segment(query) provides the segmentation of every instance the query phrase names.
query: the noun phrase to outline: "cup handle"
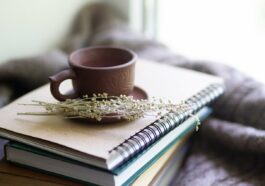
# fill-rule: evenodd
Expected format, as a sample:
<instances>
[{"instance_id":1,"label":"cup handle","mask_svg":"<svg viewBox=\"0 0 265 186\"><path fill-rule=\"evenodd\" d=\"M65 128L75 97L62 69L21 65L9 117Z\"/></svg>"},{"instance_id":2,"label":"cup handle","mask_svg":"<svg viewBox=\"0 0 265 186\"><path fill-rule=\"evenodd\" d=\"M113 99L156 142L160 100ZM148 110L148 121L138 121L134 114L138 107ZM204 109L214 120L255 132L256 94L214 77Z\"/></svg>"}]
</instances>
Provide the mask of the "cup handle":
<instances>
[{"instance_id":1,"label":"cup handle","mask_svg":"<svg viewBox=\"0 0 265 186\"><path fill-rule=\"evenodd\" d=\"M50 90L54 98L55 98L60 101L65 101L67 99L73 99L78 97L79 96L77 92L74 90L69 94L65 95L61 94L59 88L60 85L64 80L69 79L76 79L76 75L74 71L71 69L66 69L68 70L64 70L54 75L49 77L50 83Z\"/></svg>"}]
</instances>

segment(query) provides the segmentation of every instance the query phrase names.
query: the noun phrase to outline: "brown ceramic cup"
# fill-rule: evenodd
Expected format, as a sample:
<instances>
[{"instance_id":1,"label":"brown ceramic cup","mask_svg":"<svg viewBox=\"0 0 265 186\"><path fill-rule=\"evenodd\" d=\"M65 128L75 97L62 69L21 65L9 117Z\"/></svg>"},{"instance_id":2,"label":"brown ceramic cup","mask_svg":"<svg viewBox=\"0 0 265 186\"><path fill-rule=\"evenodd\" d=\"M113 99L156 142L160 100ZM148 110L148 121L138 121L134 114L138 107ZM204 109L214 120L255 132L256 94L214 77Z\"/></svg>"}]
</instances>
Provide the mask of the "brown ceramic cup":
<instances>
[{"instance_id":1,"label":"brown ceramic cup","mask_svg":"<svg viewBox=\"0 0 265 186\"><path fill-rule=\"evenodd\" d=\"M129 95L132 91L134 87L135 64L137 56L133 51L127 49L111 47L90 47L88 48L78 49L71 54L69 58L69 62L70 68L62 71L53 76L49 77L50 81L50 89L52 94L57 100L62 101L68 99L72 99L80 97L84 95L92 96L95 93L108 93L109 95L118 96L122 94L125 95ZM70 94L62 94L59 89L60 84L67 79L72 79L73 89Z\"/></svg>"}]
</instances>

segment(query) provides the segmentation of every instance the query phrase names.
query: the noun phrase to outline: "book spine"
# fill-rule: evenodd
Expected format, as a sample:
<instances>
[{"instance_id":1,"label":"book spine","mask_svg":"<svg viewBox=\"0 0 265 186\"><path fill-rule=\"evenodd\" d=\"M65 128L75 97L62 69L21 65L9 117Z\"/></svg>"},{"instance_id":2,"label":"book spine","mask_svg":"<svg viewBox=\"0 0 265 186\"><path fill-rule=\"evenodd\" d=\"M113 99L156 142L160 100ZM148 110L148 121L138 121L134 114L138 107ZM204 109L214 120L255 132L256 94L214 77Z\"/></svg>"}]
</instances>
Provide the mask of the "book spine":
<instances>
[{"instance_id":1,"label":"book spine","mask_svg":"<svg viewBox=\"0 0 265 186\"><path fill-rule=\"evenodd\" d=\"M224 91L223 85L219 84L212 84L190 98L185 101L185 104L189 105L190 109L182 112L172 113L168 113L153 123L147 126L132 136L110 151L110 157L108 161L112 166L111 167L115 168L122 164L140 152L148 147L173 129L181 124L193 114L200 110L203 107L209 104L221 95Z\"/></svg>"}]
</instances>

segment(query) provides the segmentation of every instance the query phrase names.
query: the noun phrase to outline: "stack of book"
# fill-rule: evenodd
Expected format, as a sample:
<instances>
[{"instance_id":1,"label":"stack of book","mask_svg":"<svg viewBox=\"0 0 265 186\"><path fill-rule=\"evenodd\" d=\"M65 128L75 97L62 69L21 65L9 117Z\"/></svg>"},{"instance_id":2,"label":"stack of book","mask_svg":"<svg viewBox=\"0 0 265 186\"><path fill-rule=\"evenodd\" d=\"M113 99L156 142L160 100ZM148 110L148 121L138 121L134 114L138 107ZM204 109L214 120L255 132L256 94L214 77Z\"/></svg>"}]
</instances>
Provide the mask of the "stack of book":
<instances>
[{"instance_id":1,"label":"stack of book","mask_svg":"<svg viewBox=\"0 0 265 186\"><path fill-rule=\"evenodd\" d=\"M0 136L11 141L5 145L5 153L7 161L41 171L45 174L50 174L65 178L81 184L114 185L167 185L181 164L188 147L189 135L196 129L197 123L196 117L203 121L211 112L210 103L223 93L223 81L216 77L192 71L153 62L139 61L136 68L136 84L147 92L149 97L165 98L177 102L183 101L192 105L193 110L181 113L167 113L160 118L150 116L133 121L124 121L111 124L104 124L82 123L59 116L46 116L16 115L21 112L40 112L44 109L40 107L20 105L35 100L50 102L55 102L50 93L48 84L27 94L0 110ZM71 88L70 84L64 84L63 89L67 90ZM191 113L196 116L192 117Z\"/></svg>"}]
</instances>

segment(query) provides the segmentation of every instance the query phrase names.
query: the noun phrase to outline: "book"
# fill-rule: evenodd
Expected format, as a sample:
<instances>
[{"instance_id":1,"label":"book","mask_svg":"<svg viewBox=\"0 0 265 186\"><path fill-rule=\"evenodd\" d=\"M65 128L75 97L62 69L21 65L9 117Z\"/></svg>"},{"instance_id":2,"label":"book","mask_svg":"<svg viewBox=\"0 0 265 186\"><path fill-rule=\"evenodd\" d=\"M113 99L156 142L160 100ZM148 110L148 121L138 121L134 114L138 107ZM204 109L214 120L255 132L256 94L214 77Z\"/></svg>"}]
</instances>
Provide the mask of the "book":
<instances>
[{"instance_id":1,"label":"book","mask_svg":"<svg viewBox=\"0 0 265 186\"><path fill-rule=\"evenodd\" d=\"M21 186L38 185L43 186L41 185L62 186L81 186L82 184L77 182L73 182L73 181L44 173L37 171L34 169L29 169L22 166L17 166L17 164L10 163L6 161L2 158L0 161L0 176L1 184L8 185L12 185L16 186L17 185ZM161 169L171 161L167 161L174 157L178 157L178 159L183 159L184 152L182 148L187 149L188 141L188 135L180 140L170 147L168 151L162 156L142 174L135 179L137 180L132 183L133 186L142 185L149 185L154 178L158 176ZM174 162L174 165L182 164L180 160L179 162ZM16 142L10 142L13 143L18 143Z\"/></svg>"},{"instance_id":2,"label":"book","mask_svg":"<svg viewBox=\"0 0 265 186\"><path fill-rule=\"evenodd\" d=\"M33 185L44 186L48 185L51 186L81 186L81 184L68 180L57 177L52 175L44 174L34 170L28 169L18 166L12 164L6 161L4 160L6 159L1 159L0 162L0 183L1 185L20 186L35 186Z\"/></svg>"},{"instance_id":3,"label":"book","mask_svg":"<svg viewBox=\"0 0 265 186\"><path fill-rule=\"evenodd\" d=\"M174 156L171 156L165 164L161 167L148 185L156 186L167 185L171 185L173 181L179 170L184 162L185 156L188 150L188 145L184 145L178 152L179 153Z\"/></svg>"},{"instance_id":4,"label":"book","mask_svg":"<svg viewBox=\"0 0 265 186\"><path fill-rule=\"evenodd\" d=\"M18 116L17 113L22 112L43 111L42 108L26 107L18 103L30 103L32 99L51 102L55 101L49 91L49 85L46 85L22 97L0 110L0 136L32 146L53 153L112 172L117 175L123 170L122 165L148 148L151 153L145 153L137 159L147 162L151 159L158 153L160 149L164 148L173 141L176 137L180 137L185 134L192 125L193 129L196 125L195 118L190 117L191 112L195 113L206 105L213 101L223 93L223 83L221 79L210 75L174 67L162 64L140 60L136 66L136 85L143 88L147 92L150 97L165 98L169 99L175 102L185 101L193 106L193 110L189 112L172 114L167 114L159 120L155 117L151 116L132 121L106 125L77 123L71 120L67 120L59 116ZM192 120L189 127L182 125L187 120ZM65 84L62 89L67 90L71 88L70 84ZM138 170L135 164L133 170ZM174 131L174 135L170 135Z\"/></svg>"},{"instance_id":5,"label":"book","mask_svg":"<svg viewBox=\"0 0 265 186\"><path fill-rule=\"evenodd\" d=\"M100 170L96 173L91 171L87 165L81 164L54 154L49 153L35 148L15 142L11 142L5 146L6 150L6 159L11 162L19 165L23 165L31 168L40 170L46 173L58 175L69 179L75 180L84 184L95 183L101 185L113 185L110 181L105 175L100 173ZM183 146L185 147L188 138L187 136L179 140L178 140L173 144L166 150L161 151L152 161L145 165L143 165L143 169L139 170L122 185L147 185L155 175L154 173L158 172L161 169L165 162L173 156L176 155L180 158L183 157ZM96 178L104 181L90 181ZM80 174L84 176L80 179ZM69 174L66 172L72 172Z\"/></svg>"},{"instance_id":6,"label":"book","mask_svg":"<svg viewBox=\"0 0 265 186\"><path fill-rule=\"evenodd\" d=\"M178 172L179 169L183 163L184 159L189 147L189 135L181 139L175 144L167 151L152 165L144 172L131 184L132 186L145 185L153 185L151 186L158 185L156 186L165 185L169 185L170 183Z\"/></svg>"},{"instance_id":7,"label":"book","mask_svg":"<svg viewBox=\"0 0 265 186\"><path fill-rule=\"evenodd\" d=\"M4 155L4 146L10 141L6 140L0 139L0 185L24 186L29 186L33 185L44 186L48 185L51 186L80 186L82 185L71 181L59 178L51 175L39 173L39 172L17 166L14 165L6 161Z\"/></svg>"}]
</instances>

